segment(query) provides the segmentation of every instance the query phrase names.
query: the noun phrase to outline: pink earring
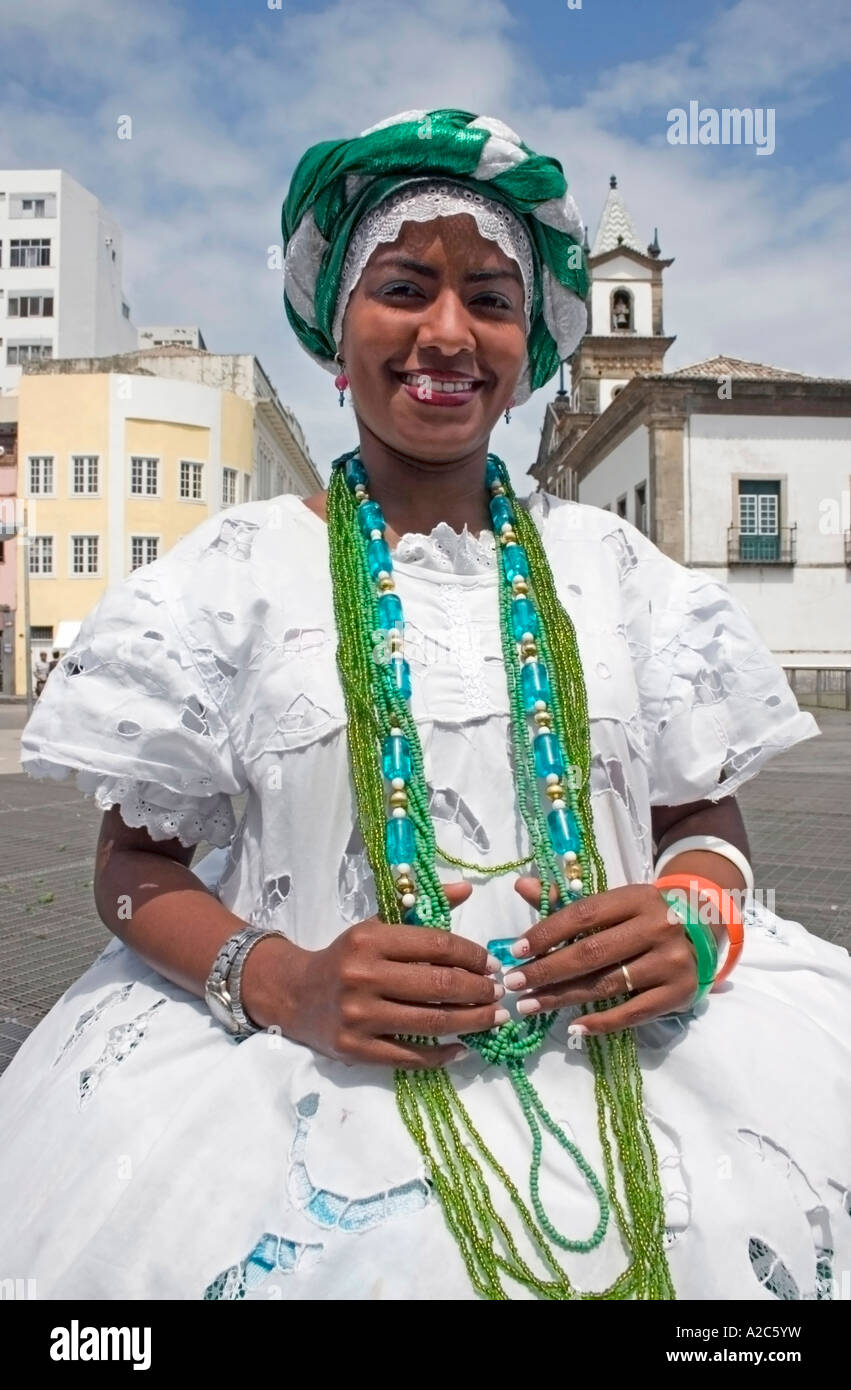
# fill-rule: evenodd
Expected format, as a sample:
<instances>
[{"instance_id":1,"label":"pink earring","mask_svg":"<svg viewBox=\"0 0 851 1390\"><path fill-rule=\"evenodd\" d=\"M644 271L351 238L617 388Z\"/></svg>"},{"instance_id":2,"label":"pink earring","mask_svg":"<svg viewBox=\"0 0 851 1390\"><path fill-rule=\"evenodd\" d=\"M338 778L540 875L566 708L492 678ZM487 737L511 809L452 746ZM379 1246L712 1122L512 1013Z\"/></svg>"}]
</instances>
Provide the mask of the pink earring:
<instances>
[{"instance_id":1,"label":"pink earring","mask_svg":"<svg viewBox=\"0 0 851 1390\"><path fill-rule=\"evenodd\" d=\"M345 391L349 384L349 378L342 372L335 377L335 386L339 392L339 404L341 408L344 404L345 400Z\"/></svg>"}]
</instances>

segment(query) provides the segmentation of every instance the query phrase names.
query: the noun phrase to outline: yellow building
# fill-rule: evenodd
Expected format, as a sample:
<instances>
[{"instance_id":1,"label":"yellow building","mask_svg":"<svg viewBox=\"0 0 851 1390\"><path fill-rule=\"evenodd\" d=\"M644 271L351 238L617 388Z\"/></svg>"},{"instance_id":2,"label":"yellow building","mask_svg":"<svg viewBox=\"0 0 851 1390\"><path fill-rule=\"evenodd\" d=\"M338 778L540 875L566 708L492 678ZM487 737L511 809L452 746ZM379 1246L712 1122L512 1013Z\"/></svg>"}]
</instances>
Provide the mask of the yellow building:
<instances>
[{"instance_id":1,"label":"yellow building","mask_svg":"<svg viewBox=\"0 0 851 1390\"><path fill-rule=\"evenodd\" d=\"M18 490L27 507L27 539L16 546L18 565L14 689L26 692L25 563L29 569L29 660L34 667L41 651L67 650L81 621L107 588L165 552L206 517L233 504L293 492L304 496L322 487L297 421L280 402L254 357L215 355L191 349L168 348L129 353L113 359L59 359L38 364L21 375L18 415Z\"/></svg>"}]
</instances>

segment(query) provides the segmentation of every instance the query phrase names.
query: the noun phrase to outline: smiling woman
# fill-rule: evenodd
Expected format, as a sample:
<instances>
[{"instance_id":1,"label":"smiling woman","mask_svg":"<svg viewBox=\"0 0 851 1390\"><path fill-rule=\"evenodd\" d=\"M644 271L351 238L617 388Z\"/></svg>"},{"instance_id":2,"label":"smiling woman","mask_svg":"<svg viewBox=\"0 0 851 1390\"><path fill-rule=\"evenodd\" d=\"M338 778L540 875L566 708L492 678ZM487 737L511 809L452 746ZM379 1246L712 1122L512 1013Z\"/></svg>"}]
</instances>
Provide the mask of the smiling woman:
<instances>
[{"instance_id":1,"label":"smiling woman","mask_svg":"<svg viewBox=\"0 0 851 1390\"><path fill-rule=\"evenodd\" d=\"M849 1267L850 968L846 953L748 901L743 924L734 899L753 879L735 790L770 757L817 732L744 612L715 580L677 565L623 519L541 494L521 502L488 439L500 413L548 380L577 344L585 324L582 228L558 161L534 153L501 121L446 110L403 113L359 137L315 145L297 165L283 210L286 313L305 349L351 393L358 441L332 464L328 491L231 507L104 596L52 678L23 736L23 767L35 776L76 776L104 809L94 902L117 939L29 1037L0 1083L0 1267L31 1270L43 1297L368 1299L772 1299L846 1296L834 1276ZM190 868L193 846L208 837L225 861ZM229 798L248 793L238 828Z\"/></svg>"}]
</instances>

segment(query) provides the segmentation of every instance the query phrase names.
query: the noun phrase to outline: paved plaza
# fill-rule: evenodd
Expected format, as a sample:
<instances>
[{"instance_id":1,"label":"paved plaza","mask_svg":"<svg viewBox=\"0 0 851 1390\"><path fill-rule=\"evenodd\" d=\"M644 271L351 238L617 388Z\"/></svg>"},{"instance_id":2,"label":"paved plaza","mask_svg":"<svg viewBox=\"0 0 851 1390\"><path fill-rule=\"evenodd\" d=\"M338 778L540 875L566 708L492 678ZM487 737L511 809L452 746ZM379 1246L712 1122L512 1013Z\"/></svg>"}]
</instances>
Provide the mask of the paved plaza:
<instances>
[{"instance_id":1,"label":"paved plaza","mask_svg":"<svg viewBox=\"0 0 851 1390\"><path fill-rule=\"evenodd\" d=\"M62 993L79 976L111 938L95 911L92 894L93 857L101 815L91 800L80 796L72 782L34 781L19 771L19 733L26 720L25 705L0 702L0 1072L8 1064L21 1042ZM773 761L740 795L751 844L757 888L775 893L775 911L803 923L817 935L851 948L851 714L819 709L815 712L822 734ZM210 846L196 849L196 863Z\"/></svg>"}]
</instances>

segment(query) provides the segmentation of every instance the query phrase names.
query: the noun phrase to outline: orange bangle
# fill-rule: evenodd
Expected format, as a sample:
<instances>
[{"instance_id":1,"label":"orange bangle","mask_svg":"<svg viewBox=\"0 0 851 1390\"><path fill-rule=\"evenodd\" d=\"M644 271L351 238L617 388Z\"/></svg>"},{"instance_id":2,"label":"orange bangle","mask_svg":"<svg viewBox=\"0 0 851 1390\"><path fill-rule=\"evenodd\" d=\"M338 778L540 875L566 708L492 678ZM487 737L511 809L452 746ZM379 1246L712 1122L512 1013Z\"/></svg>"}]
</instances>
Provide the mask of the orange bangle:
<instances>
[{"instance_id":1,"label":"orange bangle","mask_svg":"<svg viewBox=\"0 0 851 1390\"><path fill-rule=\"evenodd\" d=\"M712 990L730 974L738 960L743 948L744 934L742 915L729 892L707 878L695 874L679 873L660 877L653 885L659 889L668 888L692 890L695 886L709 897L719 912L719 918L725 924L728 940L728 950L721 968L717 971Z\"/></svg>"}]
</instances>

